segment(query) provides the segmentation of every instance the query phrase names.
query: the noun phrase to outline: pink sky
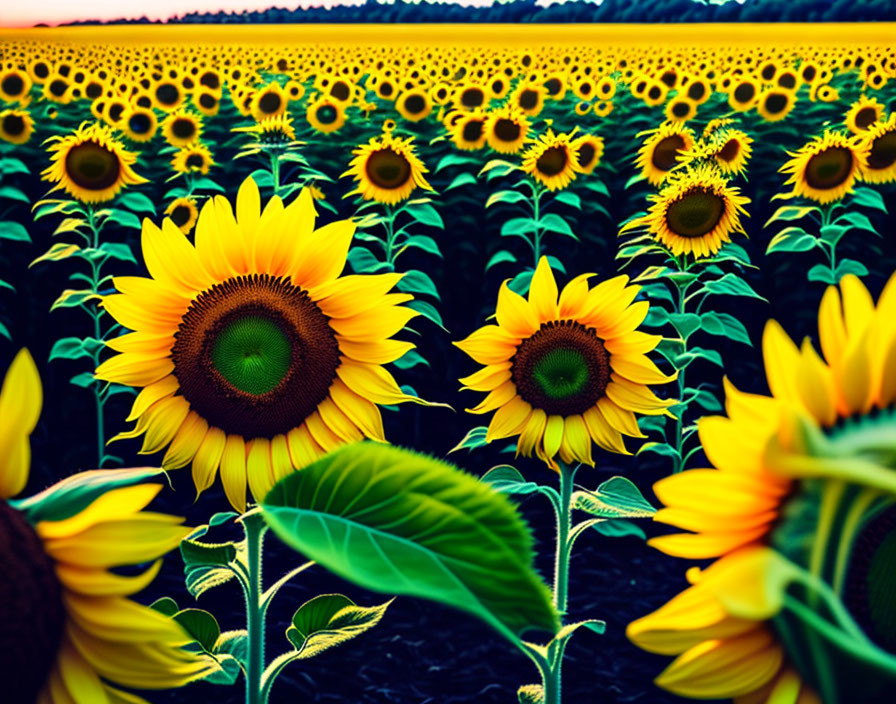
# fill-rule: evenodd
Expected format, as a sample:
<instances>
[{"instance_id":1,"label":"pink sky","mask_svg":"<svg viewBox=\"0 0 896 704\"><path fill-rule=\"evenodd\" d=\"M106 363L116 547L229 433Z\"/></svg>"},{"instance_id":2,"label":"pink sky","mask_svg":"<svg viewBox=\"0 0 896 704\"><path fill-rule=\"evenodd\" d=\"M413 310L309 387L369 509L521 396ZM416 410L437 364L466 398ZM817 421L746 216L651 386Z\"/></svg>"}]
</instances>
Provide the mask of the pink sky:
<instances>
[{"instance_id":1,"label":"pink sky","mask_svg":"<svg viewBox=\"0 0 896 704\"><path fill-rule=\"evenodd\" d=\"M299 6L330 6L338 4L358 4L363 0L2 0L0 10L0 26L10 27L31 26L40 22L52 25L76 20L93 19L139 18L144 15L151 19L163 19L193 11L201 11L263 9L273 6L291 8ZM493 0L459 0L463 5L488 5Z\"/></svg>"}]
</instances>

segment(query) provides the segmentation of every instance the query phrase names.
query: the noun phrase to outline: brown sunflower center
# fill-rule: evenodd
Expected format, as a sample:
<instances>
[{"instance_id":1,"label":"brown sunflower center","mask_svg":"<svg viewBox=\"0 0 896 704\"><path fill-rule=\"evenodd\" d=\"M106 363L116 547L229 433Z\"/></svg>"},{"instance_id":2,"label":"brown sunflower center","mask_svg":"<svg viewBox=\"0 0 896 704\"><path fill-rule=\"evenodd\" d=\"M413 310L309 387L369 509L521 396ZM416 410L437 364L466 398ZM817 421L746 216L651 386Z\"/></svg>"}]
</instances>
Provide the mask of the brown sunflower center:
<instances>
[{"instance_id":1,"label":"brown sunflower center","mask_svg":"<svg viewBox=\"0 0 896 704\"><path fill-rule=\"evenodd\" d=\"M547 90L548 94L552 96L557 95L561 91L562 87L562 83L559 79L554 77L547 80L544 84L545 89Z\"/></svg>"},{"instance_id":2,"label":"brown sunflower center","mask_svg":"<svg viewBox=\"0 0 896 704\"><path fill-rule=\"evenodd\" d=\"M208 93L202 93L199 97L199 103L202 108L206 109L210 109L214 108L217 103L216 98L212 95Z\"/></svg>"},{"instance_id":3,"label":"brown sunflower center","mask_svg":"<svg viewBox=\"0 0 896 704\"><path fill-rule=\"evenodd\" d=\"M142 135L148 132L152 126L151 118L146 113L135 113L128 118L127 125L131 132L138 135Z\"/></svg>"},{"instance_id":4,"label":"brown sunflower center","mask_svg":"<svg viewBox=\"0 0 896 704\"><path fill-rule=\"evenodd\" d=\"M405 110L409 113L415 115L424 111L426 104L424 97L418 94L414 94L407 97L404 102Z\"/></svg>"},{"instance_id":5,"label":"brown sunflower center","mask_svg":"<svg viewBox=\"0 0 896 704\"><path fill-rule=\"evenodd\" d=\"M547 148L536 161L536 169L542 174L546 176L554 176L560 174L566 167L569 161L569 157L566 147L557 145Z\"/></svg>"},{"instance_id":6,"label":"brown sunflower center","mask_svg":"<svg viewBox=\"0 0 896 704\"><path fill-rule=\"evenodd\" d=\"M181 227L189 221L191 213L190 209L185 205L177 205L172 211L169 217L176 226Z\"/></svg>"},{"instance_id":7,"label":"brown sunflower center","mask_svg":"<svg viewBox=\"0 0 896 704\"><path fill-rule=\"evenodd\" d=\"M526 110L534 109L538 104L538 95L537 91L530 89L525 89L519 94L518 103L520 107Z\"/></svg>"},{"instance_id":8,"label":"brown sunflower center","mask_svg":"<svg viewBox=\"0 0 896 704\"><path fill-rule=\"evenodd\" d=\"M65 613L61 598L61 587L56 577L52 560L46 555L41 541L22 513L0 500L0 597L0 652L4 653L0 661L0 677L3 683L4 700L16 704L34 703L55 662L65 622Z\"/></svg>"},{"instance_id":9,"label":"brown sunflower center","mask_svg":"<svg viewBox=\"0 0 896 704\"><path fill-rule=\"evenodd\" d=\"M773 93L768 95L765 101L765 108L768 113L774 115L783 112L787 106L788 102L788 99L786 95L782 93Z\"/></svg>"},{"instance_id":10,"label":"brown sunflower center","mask_svg":"<svg viewBox=\"0 0 896 704\"><path fill-rule=\"evenodd\" d=\"M870 107L865 107L858 111L855 116L855 125L861 129L865 129L877 120L877 113L875 109Z\"/></svg>"},{"instance_id":11,"label":"brown sunflower center","mask_svg":"<svg viewBox=\"0 0 896 704\"><path fill-rule=\"evenodd\" d=\"M175 104L178 100L180 96L179 90L175 85L168 83L164 83L157 86L155 92L156 99L163 105L169 106Z\"/></svg>"},{"instance_id":12,"label":"brown sunflower center","mask_svg":"<svg viewBox=\"0 0 896 704\"><path fill-rule=\"evenodd\" d=\"M699 82L695 82L690 84L688 88L687 93L688 97L694 100L700 100L705 95L706 91L706 87L703 83Z\"/></svg>"},{"instance_id":13,"label":"brown sunflower center","mask_svg":"<svg viewBox=\"0 0 896 704\"><path fill-rule=\"evenodd\" d=\"M605 392L611 373L609 354L594 329L570 320L545 322L536 333L521 342L512 360L511 377L521 398L549 415L569 416L583 413L595 405Z\"/></svg>"},{"instance_id":14,"label":"brown sunflower center","mask_svg":"<svg viewBox=\"0 0 896 704\"><path fill-rule=\"evenodd\" d=\"M185 164L188 168L195 169L202 169L205 165L205 160L201 154L193 153L186 157Z\"/></svg>"},{"instance_id":15,"label":"brown sunflower center","mask_svg":"<svg viewBox=\"0 0 896 704\"><path fill-rule=\"evenodd\" d=\"M68 83L61 79L54 79L49 85L49 91L53 96L57 97L61 97L66 91L68 87Z\"/></svg>"},{"instance_id":16,"label":"brown sunflower center","mask_svg":"<svg viewBox=\"0 0 896 704\"><path fill-rule=\"evenodd\" d=\"M500 118L495 122L494 129L494 135L499 141L508 142L514 142L520 137L521 131L521 126L514 120L507 118Z\"/></svg>"},{"instance_id":17,"label":"brown sunflower center","mask_svg":"<svg viewBox=\"0 0 896 704\"><path fill-rule=\"evenodd\" d=\"M273 114L280 110L282 103L280 96L274 92L268 92L261 97L258 104L260 111L266 114Z\"/></svg>"},{"instance_id":18,"label":"brown sunflower center","mask_svg":"<svg viewBox=\"0 0 896 704\"><path fill-rule=\"evenodd\" d=\"M596 155L596 150L593 144L586 142L579 146L577 159L580 167L587 168L591 165Z\"/></svg>"},{"instance_id":19,"label":"brown sunflower center","mask_svg":"<svg viewBox=\"0 0 896 704\"><path fill-rule=\"evenodd\" d=\"M372 152L367 159L365 170L368 179L376 186L385 189L395 189L405 185L411 176L411 165L406 157L390 148L386 148Z\"/></svg>"},{"instance_id":20,"label":"brown sunflower center","mask_svg":"<svg viewBox=\"0 0 896 704\"><path fill-rule=\"evenodd\" d=\"M195 136L196 132L196 127L192 120L185 118L178 118L173 121L171 128L172 134L177 138L183 140L188 140Z\"/></svg>"},{"instance_id":21,"label":"brown sunflower center","mask_svg":"<svg viewBox=\"0 0 896 704\"><path fill-rule=\"evenodd\" d=\"M483 104L485 97L484 92L478 88L468 88L461 93L461 104L469 108L473 108L481 106Z\"/></svg>"},{"instance_id":22,"label":"brown sunflower center","mask_svg":"<svg viewBox=\"0 0 896 704\"><path fill-rule=\"evenodd\" d=\"M25 85L23 79L17 74L10 74L3 79L2 84L2 89L4 93L10 96L17 96L23 92Z\"/></svg>"},{"instance_id":23,"label":"brown sunflower center","mask_svg":"<svg viewBox=\"0 0 896 704\"><path fill-rule=\"evenodd\" d=\"M736 159L740 151L740 144L738 140L733 138L728 140L720 150L716 154L717 158L725 162L731 162Z\"/></svg>"},{"instance_id":24,"label":"brown sunflower center","mask_svg":"<svg viewBox=\"0 0 896 704\"><path fill-rule=\"evenodd\" d=\"M2 126L3 132L9 136L16 137L22 134L25 130L25 122L22 116L17 114L12 113L4 116Z\"/></svg>"},{"instance_id":25,"label":"brown sunflower center","mask_svg":"<svg viewBox=\"0 0 896 704\"><path fill-rule=\"evenodd\" d=\"M805 166L805 181L811 187L818 190L827 190L835 188L846 182L852 173L854 160L852 151L845 147L830 147L811 157Z\"/></svg>"},{"instance_id":26,"label":"brown sunflower center","mask_svg":"<svg viewBox=\"0 0 896 704\"><path fill-rule=\"evenodd\" d=\"M99 191L110 187L115 184L119 177L121 169L119 157L115 152L91 140L72 147L68 152L65 159L65 171L68 176L77 186L86 190Z\"/></svg>"},{"instance_id":27,"label":"brown sunflower center","mask_svg":"<svg viewBox=\"0 0 896 704\"><path fill-rule=\"evenodd\" d=\"M888 168L896 162L896 130L892 130L881 135L873 140L868 159L868 164L870 168L876 170Z\"/></svg>"},{"instance_id":28,"label":"brown sunflower center","mask_svg":"<svg viewBox=\"0 0 896 704\"><path fill-rule=\"evenodd\" d=\"M693 188L668 206L665 217L667 226L671 232L682 237L700 237L712 231L722 218L725 208L725 203L722 197L715 193L703 188Z\"/></svg>"},{"instance_id":29,"label":"brown sunflower center","mask_svg":"<svg viewBox=\"0 0 896 704\"><path fill-rule=\"evenodd\" d=\"M677 101L672 104L671 112L674 117L679 118L683 118L687 116L690 112L690 106L687 102L683 101Z\"/></svg>"},{"instance_id":30,"label":"brown sunflower center","mask_svg":"<svg viewBox=\"0 0 896 704\"><path fill-rule=\"evenodd\" d=\"M326 317L303 289L293 285L285 278L276 279L268 274L255 274L230 279L203 292L194 300L183 317L172 348L174 372L183 394L193 409L212 425L228 433L251 437L270 437L287 432L301 424L327 396L340 362L338 345Z\"/></svg>"},{"instance_id":31,"label":"brown sunflower center","mask_svg":"<svg viewBox=\"0 0 896 704\"><path fill-rule=\"evenodd\" d=\"M350 95L350 89L348 84L343 81L336 81L333 85L329 93L338 100L344 101L348 99Z\"/></svg>"},{"instance_id":32,"label":"brown sunflower center","mask_svg":"<svg viewBox=\"0 0 896 704\"><path fill-rule=\"evenodd\" d=\"M755 96L756 91L754 85L750 83L743 83L738 85L734 92L734 98L736 102L743 104L750 102Z\"/></svg>"},{"instance_id":33,"label":"brown sunflower center","mask_svg":"<svg viewBox=\"0 0 896 704\"><path fill-rule=\"evenodd\" d=\"M676 134L668 136L660 140L655 146L652 153L651 160L654 167L661 171L668 171L672 169L676 162L680 151L684 149L685 145L684 137Z\"/></svg>"}]
</instances>

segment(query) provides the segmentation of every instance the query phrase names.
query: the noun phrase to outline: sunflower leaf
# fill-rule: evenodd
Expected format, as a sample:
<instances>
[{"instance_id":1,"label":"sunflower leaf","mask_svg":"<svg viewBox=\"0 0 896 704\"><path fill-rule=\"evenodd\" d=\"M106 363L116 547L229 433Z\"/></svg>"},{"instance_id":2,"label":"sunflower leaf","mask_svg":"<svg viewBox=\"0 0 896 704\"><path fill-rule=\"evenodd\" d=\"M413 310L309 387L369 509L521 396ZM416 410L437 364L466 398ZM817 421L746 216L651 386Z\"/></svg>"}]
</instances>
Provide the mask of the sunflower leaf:
<instances>
[{"instance_id":1,"label":"sunflower leaf","mask_svg":"<svg viewBox=\"0 0 896 704\"><path fill-rule=\"evenodd\" d=\"M296 659L308 659L358 636L369 630L378 624L392 600L378 606L370 607L360 607L347 597L340 594L324 594L313 598L302 605L293 615L291 624L286 631L286 637L297 650Z\"/></svg>"},{"instance_id":2,"label":"sunflower leaf","mask_svg":"<svg viewBox=\"0 0 896 704\"><path fill-rule=\"evenodd\" d=\"M32 242L30 236L26 228L20 223L13 221L2 221L0 224L0 239L6 239L16 241Z\"/></svg>"},{"instance_id":3,"label":"sunflower leaf","mask_svg":"<svg viewBox=\"0 0 896 704\"><path fill-rule=\"evenodd\" d=\"M556 632L559 623L548 589L534 570L531 532L509 500L446 462L398 448L365 442L343 447L278 482L262 502L262 511L268 524L284 542L336 574L372 591L412 595L459 608L480 617L514 643L520 644L519 635L532 627Z\"/></svg>"},{"instance_id":4,"label":"sunflower leaf","mask_svg":"<svg viewBox=\"0 0 896 704\"><path fill-rule=\"evenodd\" d=\"M634 483L622 476L615 476L601 483L594 491L578 490L572 494L573 508L601 518L634 518L651 517L656 513L656 509L647 501Z\"/></svg>"}]
</instances>

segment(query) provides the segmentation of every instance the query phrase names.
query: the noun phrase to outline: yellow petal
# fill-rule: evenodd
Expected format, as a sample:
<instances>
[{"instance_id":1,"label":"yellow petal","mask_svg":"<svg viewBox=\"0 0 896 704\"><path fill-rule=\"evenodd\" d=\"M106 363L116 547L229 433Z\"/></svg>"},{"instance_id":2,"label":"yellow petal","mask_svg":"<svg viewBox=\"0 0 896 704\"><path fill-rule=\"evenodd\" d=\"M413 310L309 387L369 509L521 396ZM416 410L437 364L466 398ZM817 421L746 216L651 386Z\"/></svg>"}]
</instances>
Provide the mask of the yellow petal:
<instances>
[{"instance_id":1,"label":"yellow petal","mask_svg":"<svg viewBox=\"0 0 896 704\"><path fill-rule=\"evenodd\" d=\"M529 294L529 303L537 318L539 323L556 320L558 315L558 288L548 260L543 256L539 261L534 274L531 280Z\"/></svg>"},{"instance_id":2,"label":"yellow petal","mask_svg":"<svg viewBox=\"0 0 896 704\"><path fill-rule=\"evenodd\" d=\"M214 483L215 475L220 463L226 442L226 434L220 429L213 427L209 427L208 431L199 446L193 458L192 465L192 477L197 490L197 497Z\"/></svg>"},{"instance_id":3,"label":"yellow petal","mask_svg":"<svg viewBox=\"0 0 896 704\"><path fill-rule=\"evenodd\" d=\"M330 318L344 318L359 314L366 310L382 305L383 298L398 282L403 275L396 273L375 275L346 275L317 288L314 293L315 301L323 313Z\"/></svg>"},{"instance_id":4,"label":"yellow petal","mask_svg":"<svg viewBox=\"0 0 896 704\"><path fill-rule=\"evenodd\" d=\"M351 391L341 379L337 378L330 387L330 397L337 406L367 438L373 439L381 442L385 442L384 432L381 414L376 405Z\"/></svg>"},{"instance_id":5,"label":"yellow petal","mask_svg":"<svg viewBox=\"0 0 896 704\"><path fill-rule=\"evenodd\" d=\"M168 445L177 433L187 416L190 410L189 404L183 396L172 396L159 401L147 410L145 415L148 421L142 446L138 454L151 454L159 451Z\"/></svg>"},{"instance_id":6,"label":"yellow petal","mask_svg":"<svg viewBox=\"0 0 896 704\"><path fill-rule=\"evenodd\" d=\"M588 293L588 280L593 274L587 273L578 276L573 279L565 286L560 294L558 304L558 316L560 319L571 318L578 318L582 316Z\"/></svg>"},{"instance_id":7,"label":"yellow petal","mask_svg":"<svg viewBox=\"0 0 896 704\"><path fill-rule=\"evenodd\" d=\"M208 433L208 423L195 412L190 411L180 426L169 447L162 461L162 467L166 469L177 469L185 466L193 459L199 447Z\"/></svg>"},{"instance_id":8,"label":"yellow petal","mask_svg":"<svg viewBox=\"0 0 896 704\"><path fill-rule=\"evenodd\" d=\"M499 291L496 313L498 324L510 336L522 338L529 337L539 328L539 322L535 312L528 301L511 290L505 280Z\"/></svg>"},{"instance_id":9,"label":"yellow petal","mask_svg":"<svg viewBox=\"0 0 896 704\"><path fill-rule=\"evenodd\" d=\"M197 254L205 268L215 282L221 282L236 275L236 271L231 265L224 246L225 238L221 237L222 226L218 224L217 207L213 198L209 198L203 206L197 221L194 233L194 238Z\"/></svg>"},{"instance_id":10,"label":"yellow petal","mask_svg":"<svg viewBox=\"0 0 896 704\"><path fill-rule=\"evenodd\" d=\"M220 474L225 493L232 506L239 512L244 512L246 503L245 499L247 479L245 442L242 436L228 434L226 440L220 463Z\"/></svg>"},{"instance_id":11,"label":"yellow petal","mask_svg":"<svg viewBox=\"0 0 896 704\"><path fill-rule=\"evenodd\" d=\"M95 371L96 378L105 381L127 385L144 387L160 380L174 371L174 365L169 357L150 356L133 353L122 353L114 356L102 363Z\"/></svg>"},{"instance_id":12,"label":"yellow petal","mask_svg":"<svg viewBox=\"0 0 896 704\"><path fill-rule=\"evenodd\" d=\"M581 415L573 415L565 418L564 423L564 443L569 449L575 461L581 462L593 466L594 464L591 451L591 438L584 420Z\"/></svg>"},{"instance_id":13,"label":"yellow petal","mask_svg":"<svg viewBox=\"0 0 896 704\"><path fill-rule=\"evenodd\" d=\"M66 519L58 521L40 521L35 527L37 534L44 540L64 538L74 536L99 523L127 518L141 511L156 497L162 487L158 484L143 484L111 490L97 498L77 514Z\"/></svg>"},{"instance_id":14,"label":"yellow petal","mask_svg":"<svg viewBox=\"0 0 896 704\"><path fill-rule=\"evenodd\" d=\"M510 336L506 331L497 326L489 325L481 327L465 339L454 344L479 364L499 364L507 362L513 357L520 342L520 338Z\"/></svg>"},{"instance_id":15,"label":"yellow petal","mask_svg":"<svg viewBox=\"0 0 896 704\"><path fill-rule=\"evenodd\" d=\"M307 238L308 243L304 250L304 256L293 263L292 279L295 284L310 291L337 278L344 268L348 251L356 226L352 220L341 220L326 225L316 230Z\"/></svg>"},{"instance_id":16,"label":"yellow petal","mask_svg":"<svg viewBox=\"0 0 896 704\"><path fill-rule=\"evenodd\" d=\"M357 361L373 364L384 364L392 362L398 359L415 347L413 343L389 339L363 340L357 341L336 334L336 339L342 354Z\"/></svg>"},{"instance_id":17,"label":"yellow petal","mask_svg":"<svg viewBox=\"0 0 896 704\"><path fill-rule=\"evenodd\" d=\"M257 438L250 441L247 445L246 471L250 490L256 502L260 502L270 490L274 483L273 472L271 458L270 441L266 438Z\"/></svg>"},{"instance_id":18,"label":"yellow petal","mask_svg":"<svg viewBox=\"0 0 896 704\"><path fill-rule=\"evenodd\" d=\"M121 576L105 570L95 569L87 569L74 565L68 565L60 563L55 566L57 577L67 590L88 596L127 596L140 592L148 586L157 575L162 565L162 559L154 561L151 567L142 573L134 576Z\"/></svg>"},{"instance_id":19,"label":"yellow petal","mask_svg":"<svg viewBox=\"0 0 896 704\"><path fill-rule=\"evenodd\" d=\"M562 416L556 415L550 415L547 419L544 435L544 449L545 453L548 457L552 457L557 454L562 442L564 424Z\"/></svg>"},{"instance_id":20,"label":"yellow petal","mask_svg":"<svg viewBox=\"0 0 896 704\"><path fill-rule=\"evenodd\" d=\"M7 370L0 393L0 459L0 500L11 498L23 490L27 482L30 465L30 450L29 437L36 425L42 407L42 388L37 368L28 350L24 348L18 352Z\"/></svg>"},{"instance_id":21,"label":"yellow petal","mask_svg":"<svg viewBox=\"0 0 896 704\"><path fill-rule=\"evenodd\" d=\"M323 450L311 436L307 426L303 425L290 431L287 435L288 448L292 464L296 469L300 469L310 464L324 454Z\"/></svg>"},{"instance_id":22,"label":"yellow petal","mask_svg":"<svg viewBox=\"0 0 896 704\"><path fill-rule=\"evenodd\" d=\"M148 219L144 219L141 239L144 261L151 277L177 293L191 299L196 293L210 287L214 282L203 266L194 248L184 235L170 219L164 220L161 230Z\"/></svg>"},{"instance_id":23,"label":"yellow petal","mask_svg":"<svg viewBox=\"0 0 896 704\"><path fill-rule=\"evenodd\" d=\"M795 401L798 397L796 386L796 380L799 363L799 353L796 346L777 321L771 320L766 325L763 335L762 346L767 378L769 386L773 395L778 398Z\"/></svg>"},{"instance_id":24,"label":"yellow petal","mask_svg":"<svg viewBox=\"0 0 896 704\"><path fill-rule=\"evenodd\" d=\"M521 432L532 411L532 406L518 396L514 396L503 406L497 410L488 427L486 437L486 443L494 440L512 436Z\"/></svg>"}]
</instances>

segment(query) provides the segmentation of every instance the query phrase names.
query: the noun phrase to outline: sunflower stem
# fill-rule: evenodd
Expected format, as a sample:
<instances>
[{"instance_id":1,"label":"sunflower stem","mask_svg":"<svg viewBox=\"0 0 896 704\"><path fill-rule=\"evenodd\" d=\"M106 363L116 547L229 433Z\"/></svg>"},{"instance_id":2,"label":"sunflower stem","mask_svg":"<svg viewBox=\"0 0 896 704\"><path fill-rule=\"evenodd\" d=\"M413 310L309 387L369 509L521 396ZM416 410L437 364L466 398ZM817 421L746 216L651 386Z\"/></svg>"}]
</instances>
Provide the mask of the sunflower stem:
<instances>
[{"instance_id":1,"label":"sunflower stem","mask_svg":"<svg viewBox=\"0 0 896 704\"><path fill-rule=\"evenodd\" d=\"M263 541L267 528L261 513L255 512L243 516L242 522L247 544L248 590L246 594L247 629L246 704L266 704L266 698L263 689L263 676L265 668L265 634L266 608L262 586L262 561Z\"/></svg>"},{"instance_id":2,"label":"sunflower stem","mask_svg":"<svg viewBox=\"0 0 896 704\"><path fill-rule=\"evenodd\" d=\"M677 452L677 457L673 470L676 474L684 469L684 437L683 433L684 427L684 413L687 407L683 405L678 412L675 427L675 448ZM676 313L680 315L685 313L687 302L686 294L689 284L684 281L677 281L676 286L678 294ZM677 397L680 403L684 399L686 386L685 379L686 366L678 369L677 388ZM684 271L688 268L683 256L681 260L676 259L679 271ZM683 355L687 350L687 340L683 338L681 354Z\"/></svg>"},{"instance_id":3,"label":"sunflower stem","mask_svg":"<svg viewBox=\"0 0 896 704\"><path fill-rule=\"evenodd\" d=\"M395 238L394 222L396 215L395 209L390 205L385 205L385 215L384 226L386 230L386 240L385 247L386 259L394 270L394 260L395 256L393 253Z\"/></svg>"},{"instance_id":4,"label":"sunflower stem","mask_svg":"<svg viewBox=\"0 0 896 704\"><path fill-rule=\"evenodd\" d=\"M279 196L280 184L280 166L279 155L275 150L270 151L271 168L271 172L273 188L273 196Z\"/></svg>"},{"instance_id":5,"label":"sunflower stem","mask_svg":"<svg viewBox=\"0 0 896 704\"><path fill-rule=\"evenodd\" d=\"M543 233L539 224L540 220L540 202L543 191L536 183L532 188L532 205L534 230L534 234L532 247L534 256L534 268L537 269L541 254L541 240Z\"/></svg>"},{"instance_id":6,"label":"sunflower stem","mask_svg":"<svg viewBox=\"0 0 896 704\"><path fill-rule=\"evenodd\" d=\"M102 384L96 379L92 385L94 395L97 432L97 467L102 468L104 463L105 451L104 407L106 398L102 391ZM95 340L102 340L103 337L100 320L103 313L96 302L91 302L90 306L84 306L93 320L94 325L93 334ZM99 230L96 223L93 205L87 205L86 213L91 234L90 247L95 250L99 250ZM99 266L96 260L90 260L91 273L90 279L92 292L99 295L100 279L100 273ZM103 347L98 344L91 354L94 369L100 366L100 354Z\"/></svg>"}]
</instances>

